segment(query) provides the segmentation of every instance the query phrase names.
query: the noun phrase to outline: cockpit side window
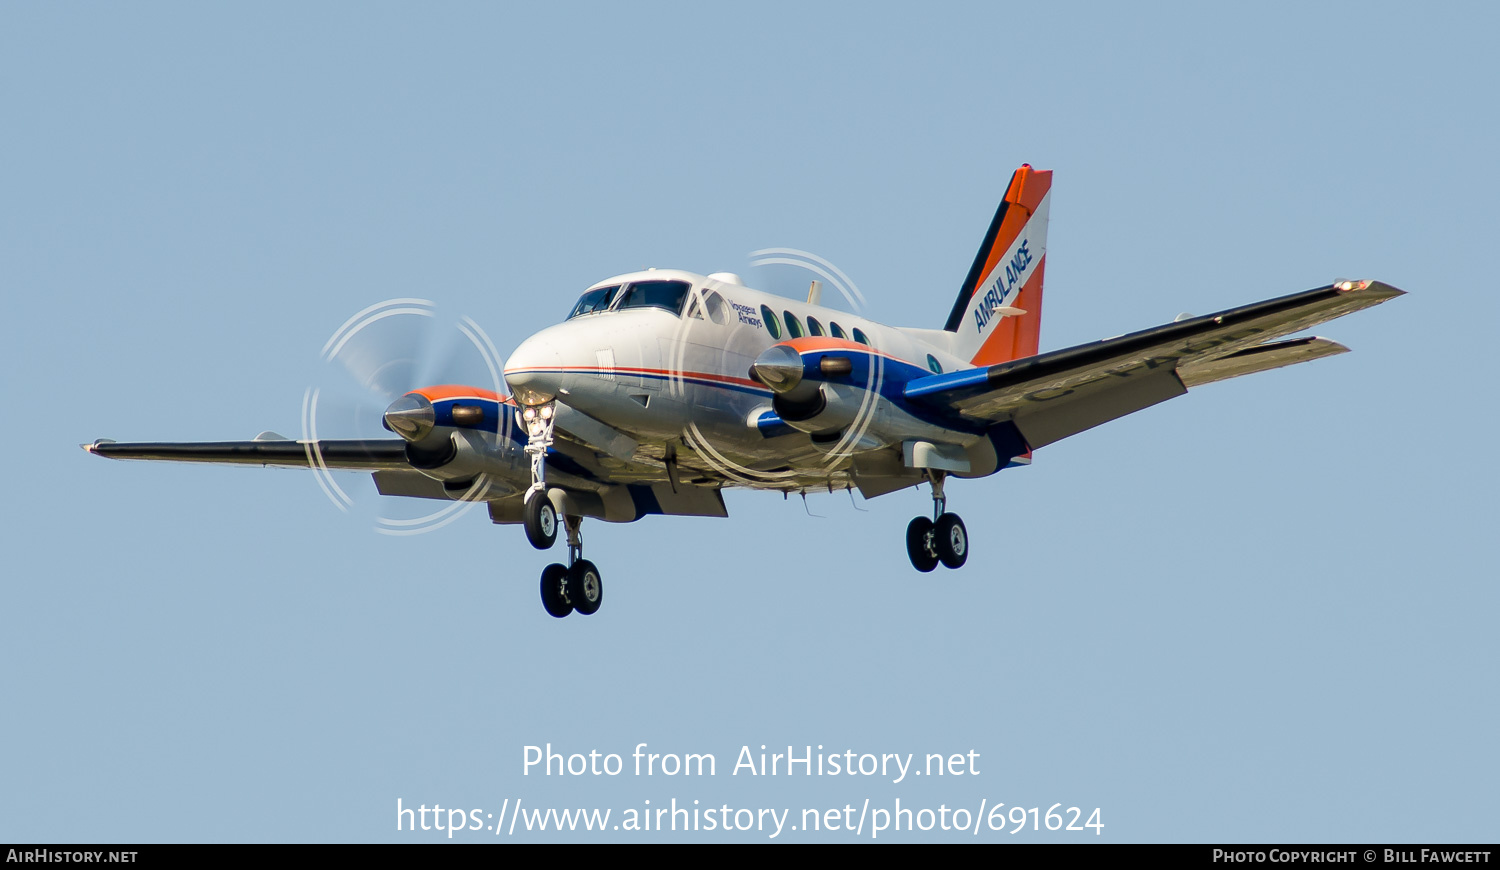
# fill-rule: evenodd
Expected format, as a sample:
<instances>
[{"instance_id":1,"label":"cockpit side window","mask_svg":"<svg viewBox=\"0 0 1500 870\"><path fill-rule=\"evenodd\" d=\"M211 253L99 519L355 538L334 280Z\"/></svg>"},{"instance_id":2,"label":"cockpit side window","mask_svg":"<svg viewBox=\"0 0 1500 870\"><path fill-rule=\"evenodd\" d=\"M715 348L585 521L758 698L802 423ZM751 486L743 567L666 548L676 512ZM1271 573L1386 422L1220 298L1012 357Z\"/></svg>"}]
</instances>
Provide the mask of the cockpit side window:
<instances>
[{"instance_id":1,"label":"cockpit side window","mask_svg":"<svg viewBox=\"0 0 1500 870\"><path fill-rule=\"evenodd\" d=\"M723 325L725 321L723 297L717 292L705 293L700 290L689 295L686 316L701 320L706 318L719 325Z\"/></svg>"},{"instance_id":2,"label":"cockpit side window","mask_svg":"<svg viewBox=\"0 0 1500 870\"><path fill-rule=\"evenodd\" d=\"M686 282L678 281L645 281L632 283L621 297L617 310L653 307L663 309L680 315L691 286Z\"/></svg>"},{"instance_id":3,"label":"cockpit side window","mask_svg":"<svg viewBox=\"0 0 1500 870\"><path fill-rule=\"evenodd\" d=\"M621 285L616 285L587 291L580 298L567 319L606 310L619 290Z\"/></svg>"},{"instance_id":4,"label":"cockpit side window","mask_svg":"<svg viewBox=\"0 0 1500 870\"><path fill-rule=\"evenodd\" d=\"M712 322L718 325L724 325L727 321L725 310L726 306L723 297L717 292L710 292L704 299L703 306Z\"/></svg>"}]
</instances>

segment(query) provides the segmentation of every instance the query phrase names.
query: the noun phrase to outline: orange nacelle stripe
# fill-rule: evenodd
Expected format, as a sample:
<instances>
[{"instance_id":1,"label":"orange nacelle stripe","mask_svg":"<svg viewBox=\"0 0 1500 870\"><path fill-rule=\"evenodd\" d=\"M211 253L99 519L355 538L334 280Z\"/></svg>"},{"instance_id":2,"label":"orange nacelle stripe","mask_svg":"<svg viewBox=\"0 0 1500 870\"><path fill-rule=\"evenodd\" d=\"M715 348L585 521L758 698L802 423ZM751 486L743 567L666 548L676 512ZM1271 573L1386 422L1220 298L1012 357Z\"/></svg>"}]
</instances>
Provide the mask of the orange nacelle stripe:
<instances>
[{"instance_id":1,"label":"orange nacelle stripe","mask_svg":"<svg viewBox=\"0 0 1500 870\"><path fill-rule=\"evenodd\" d=\"M409 391L423 396L433 402L458 398L471 398L476 397L501 402L506 399L493 391L476 387L461 385L436 385Z\"/></svg>"}]
</instances>

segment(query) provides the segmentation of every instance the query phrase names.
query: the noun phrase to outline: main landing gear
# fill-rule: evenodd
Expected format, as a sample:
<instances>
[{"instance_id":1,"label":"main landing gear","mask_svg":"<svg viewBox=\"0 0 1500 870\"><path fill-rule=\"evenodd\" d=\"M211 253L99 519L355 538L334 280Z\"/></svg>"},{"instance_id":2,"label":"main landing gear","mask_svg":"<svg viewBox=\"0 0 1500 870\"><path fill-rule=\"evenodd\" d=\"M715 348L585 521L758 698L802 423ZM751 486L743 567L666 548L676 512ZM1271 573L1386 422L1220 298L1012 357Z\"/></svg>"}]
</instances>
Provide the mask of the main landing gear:
<instances>
[{"instance_id":1,"label":"main landing gear","mask_svg":"<svg viewBox=\"0 0 1500 870\"><path fill-rule=\"evenodd\" d=\"M543 607L550 616L562 618L575 611L586 616L597 612L602 603L602 579L596 565L582 558L581 516L563 516L568 548L568 565L550 564L542 571L540 589ZM532 483L524 495L523 523L528 540L537 549L549 549L556 541L559 523L556 508L547 496L545 480L545 452L553 441L555 402L540 405L526 407L521 413L529 439L524 451L530 456Z\"/></svg>"},{"instance_id":2,"label":"main landing gear","mask_svg":"<svg viewBox=\"0 0 1500 870\"><path fill-rule=\"evenodd\" d=\"M564 521L567 531L569 562L567 566L555 563L547 566L542 572L540 592L544 608L549 615L559 619L575 611L584 615L591 615L599 610L602 603L602 579L598 568L591 562L582 558L581 517L567 516Z\"/></svg>"},{"instance_id":3,"label":"main landing gear","mask_svg":"<svg viewBox=\"0 0 1500 870\"><path fill-rule=\"evenodd\" d=\"M913 566L924 573L933 571L940 562L948 568L955 569L965 564L968 553L968 542L966 528L958 515L945 512L946 500L944 493L945 472L929 469L934 505L934 518L916 517L908 526L906 536L908 554Z\"/></svg>"}]
</instances>

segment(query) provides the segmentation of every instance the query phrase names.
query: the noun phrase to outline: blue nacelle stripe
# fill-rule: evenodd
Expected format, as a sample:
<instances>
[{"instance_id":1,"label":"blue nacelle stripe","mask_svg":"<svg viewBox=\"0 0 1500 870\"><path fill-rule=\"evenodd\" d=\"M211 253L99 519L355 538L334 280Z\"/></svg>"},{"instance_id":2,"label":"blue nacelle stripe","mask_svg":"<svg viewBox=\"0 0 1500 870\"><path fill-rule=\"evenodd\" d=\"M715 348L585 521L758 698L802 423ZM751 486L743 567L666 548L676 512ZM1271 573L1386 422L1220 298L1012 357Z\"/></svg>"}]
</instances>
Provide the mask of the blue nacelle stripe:
<instances>
[{"instance_id":1,"label":"blue nacelle stripe","mask_svg":"<svg viewBox=\"0 0 1500 870\"><path fill-rule=\"evenodd\" d=\"M757 418L756 427L763 437L770 438L793 434L798 431L784 422L774 411L766 411Z\"/></svg>"},{"instance_id":2,"label":"blue nacelle stripe","mask_svg":"<svg viewBox=\"0 0 1500 870\"><path fill-rule=\"evenodd\" d=\"M976 388L982 389L988 386L989 368L975 368L935 375L930 375L910 381L905 387L904 394L906 398L915 400L936 394L950 394L955 391Z\"/></svg>"},{"instance_id":3,"label":"blue nacelle stripe","mask_svg":"<svg viewBox=\"0 0 1500 870\"><path fill-rule=\"evenodd\" d=\"M500 402L476 397L472 398L444 399L433 403L435 422L437 426L465 428L491 432L497 431L502 419L501 414L509 412L509 407ZM452 415L454 406L479 407L482 412L481 422L477 424L460 425L455 423Z\"/></svg>"},{"instance_id":4,"label":"blue nacelle stripe","mask_svg":"<svg viewBox=\"0 0 1500 870\"><path fill-rule=\"evenodd\" d=\"M988 424L967 418L948 408L910 401L912 385L940 378L967 377L976 371L983 378L984 370L968 370L934 377L927 367L882 355L883 366L879 388L880 395L904 412L925 422L970 433L983 432ZM841 349L832 351L815 351L804 354L804 378L815 382L840 383L862 388L874 383L870 372L876 356L873 352ZM852 366L851 373L831 378L822 374L821 363L824 357L848 358Z\"/></svg>"}]
</instances>

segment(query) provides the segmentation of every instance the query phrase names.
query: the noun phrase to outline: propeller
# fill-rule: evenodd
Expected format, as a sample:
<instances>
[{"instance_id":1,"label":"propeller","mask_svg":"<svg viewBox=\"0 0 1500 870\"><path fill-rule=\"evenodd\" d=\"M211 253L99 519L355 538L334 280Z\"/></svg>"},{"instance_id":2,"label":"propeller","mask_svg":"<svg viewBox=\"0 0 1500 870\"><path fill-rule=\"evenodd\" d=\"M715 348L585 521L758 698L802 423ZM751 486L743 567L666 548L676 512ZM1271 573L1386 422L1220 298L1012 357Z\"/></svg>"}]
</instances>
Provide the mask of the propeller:
<instances>
[{"instance_id":1,"label":"propeller","mask_svg":"<svg viewBox=\"0 0 1500 870\"><path fill-rule=\"evenodd\" d=\"M382 438L390 431L410 441L420 441L433 427L432 405L410 391L434 385L463 384L505 394L499 353L478 323L466 316L444 317L430 300L401 297L372 305L351 316L330 337L320 352L329 372L313 390L319 394L316 422L319 436Z\"/></svg>"},{"instance_id":2,"label":"propeller","mask_svg":"<svg viewBox=\"0 0 1500 870\"><path fill-rule=\"evenodd\" d=\"M418 465L451 452L451 444L423 443L436 427L437 416L431 400L414 390L441 385L467 385L504 396L501 357L479 323L466 316L444 316L430 300L399 297L369 306L348 317L330 336L321 351L323 374L318 385L308 387L304 395L302 437L306 440L337 438L389 439L393 433L408 443L408 456ZM382 498L376 530L389 534L411 534L444 524L470 503ZM348 511L356 503L337 476L315 467L319 485L339 509Z\"/></svg>"}]
</instances>

